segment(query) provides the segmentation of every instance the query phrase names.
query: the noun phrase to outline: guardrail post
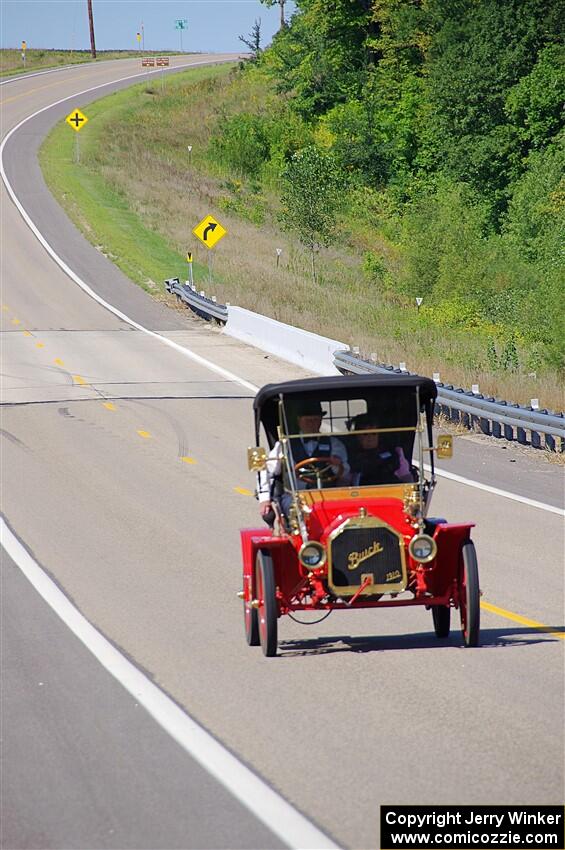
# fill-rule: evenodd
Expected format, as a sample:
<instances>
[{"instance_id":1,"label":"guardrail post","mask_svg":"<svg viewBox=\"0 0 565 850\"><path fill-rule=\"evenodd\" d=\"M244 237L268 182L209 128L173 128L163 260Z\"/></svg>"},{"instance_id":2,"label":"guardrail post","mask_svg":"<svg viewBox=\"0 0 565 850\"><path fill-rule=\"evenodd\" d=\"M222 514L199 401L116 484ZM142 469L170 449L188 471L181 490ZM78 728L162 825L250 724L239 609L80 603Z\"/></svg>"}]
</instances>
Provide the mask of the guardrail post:
<instances>
[{"instance_id":1,"label":"guardrail post","mask_svg":"<svg viewBox=\"0 0 565 850\"><path fill-rule=\"evenodd\" d=\"M523 445L527 445L527 439L526 432L525 428L521 427L522 426L517 426L516 431L516 441ZM511 406L517 409L521 409L521 405L517 404Z\"/></svg>"},{"instance_id":2,"label":"guardrail post","mask_svg":"<svg viewBox=\"0 0 565 850\"><path fill-rule=\"evenodd\" d=\"M490 436L491 432L490 420L484 417L480 417L479 422L480 428L483 434ZM485 398L481 393L478 398ZM494 401L494 399L488 399L486 400Z\"/></svg>"}]
</instances>

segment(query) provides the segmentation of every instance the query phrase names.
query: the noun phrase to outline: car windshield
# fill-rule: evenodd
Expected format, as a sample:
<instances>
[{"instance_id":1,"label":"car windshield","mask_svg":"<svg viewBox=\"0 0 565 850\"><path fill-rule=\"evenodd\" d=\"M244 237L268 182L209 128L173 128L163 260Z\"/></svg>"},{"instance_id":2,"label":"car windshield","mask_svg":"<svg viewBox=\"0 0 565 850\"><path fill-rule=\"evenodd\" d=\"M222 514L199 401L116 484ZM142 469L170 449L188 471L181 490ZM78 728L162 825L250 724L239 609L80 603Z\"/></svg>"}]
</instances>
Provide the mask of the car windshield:
<instances>
[{"instance_id":1,"label":"car windshield","mask_svg":"<svg viewBox=\"0 0 565 850\"><path fill-rule=\"evenodd\" d=\"M417 470L412 463L417 418L415 400L413 394L408 405L398 405L393 398L388 406L381 402L377 410L369 397L341 399L305 398L286 400L281 406L281 428L288 468L286 486L301 489L316 489L388 485L418 481Z\"/></svg>"}]
</instances>

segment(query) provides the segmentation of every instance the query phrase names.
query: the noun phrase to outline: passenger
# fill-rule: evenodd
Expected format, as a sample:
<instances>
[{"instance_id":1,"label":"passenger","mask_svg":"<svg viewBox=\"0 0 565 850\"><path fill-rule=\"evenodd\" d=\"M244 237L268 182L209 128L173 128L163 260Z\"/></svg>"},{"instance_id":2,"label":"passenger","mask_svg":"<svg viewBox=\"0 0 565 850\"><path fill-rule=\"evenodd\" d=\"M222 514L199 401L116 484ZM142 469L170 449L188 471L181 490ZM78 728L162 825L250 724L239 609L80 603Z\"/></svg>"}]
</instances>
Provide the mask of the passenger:
<instances>
[{"instance_id":1,"label":"passenger","mask_svg":"<svg viewBox=\"0 0 565 850\"><path fill-rule=\"evenodd\" d=\"M326 458L335 476L331 486L336 486L349 480L350 472L346 449L342 441L329 434L320 434L322 419L325 414L319 401L306 400L301 403L297 417L299 434L320 436L299 436L291 440L291 450L294 464L313 458ZM277 442L269 454L267 462L267 471L260 474L259 498L261 515L270 526L274 520L273 501L278 503L282 513L287 514L291 499L288 493L282 492L281 480L283 451L281 442ZM307 489L315 486L315 479L310 484L297 477L297 489Z\"/></svg>"},{"instance_id":2,"label":"passenger","mask_svg":"<svg viewBox=\"0 0 565 850\"><path fill-rule=\"evenodd\" d=\"M352 452L351 463L352 469L351 480L352 486L359 486L400 483L414 483L414 476L412 471L401 447L397 446L387 450L381 443L381 435L377 433L356 434L356 447ZM363 414L356 417L353 422L355 431L375 429L379 427L374 416Z\"/></svg>"}]
</instances>

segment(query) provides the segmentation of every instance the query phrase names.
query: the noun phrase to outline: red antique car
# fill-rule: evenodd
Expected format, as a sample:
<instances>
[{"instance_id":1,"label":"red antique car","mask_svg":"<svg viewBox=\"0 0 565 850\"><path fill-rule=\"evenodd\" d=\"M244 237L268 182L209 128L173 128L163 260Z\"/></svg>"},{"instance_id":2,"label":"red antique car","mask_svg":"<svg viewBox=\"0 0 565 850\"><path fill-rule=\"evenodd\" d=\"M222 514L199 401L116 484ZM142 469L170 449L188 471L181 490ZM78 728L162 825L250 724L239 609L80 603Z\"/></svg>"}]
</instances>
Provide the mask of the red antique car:
<instances>
[{"instance_id":1,"label":"red antique car","mask_svg":"<svg viewBox=\"0 0 565 850\"><path fill-rule=\"evenodd\" d=\"M264 386L254 400L256 447L248 450L249 467L257 473L260 496L272 509L267 517L272 526L242 530L243 580L242 597L247 644L261 646L265 656L277 655L279 617L301 610L325 611L422 605L431 610L435 633L439 639L449 636L451 608L459 610L465 646L479 645L480 597L476 552L470 534L473 523L455 524L427 515L435 483L434 456L451 457L451 436L438 436L438 447L433 446L432 425L437 386L429 379L411 375L386 374L314 378ZM261 426L269 449L260 447Z\"/></svg>"}]
</instances>

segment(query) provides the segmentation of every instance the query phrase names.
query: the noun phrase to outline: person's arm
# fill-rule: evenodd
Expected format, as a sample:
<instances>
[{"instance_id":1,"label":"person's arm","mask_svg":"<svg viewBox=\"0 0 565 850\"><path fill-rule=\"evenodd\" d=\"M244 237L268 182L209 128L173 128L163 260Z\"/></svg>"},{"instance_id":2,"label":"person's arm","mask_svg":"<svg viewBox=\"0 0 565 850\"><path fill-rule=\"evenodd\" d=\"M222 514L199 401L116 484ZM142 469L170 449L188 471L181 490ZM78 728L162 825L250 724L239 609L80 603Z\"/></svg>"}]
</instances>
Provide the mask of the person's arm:
<instances>
[{"instance_id":1,"label":"person's arm","mask_svg":"<svg viewBox=\"0 0 565 850\"><path fill-rule=\"evenodd\" d=\"M332 455L338 458L343 468L342 475L348 474L350 470L350 466L348 462L348 458L347 451L343 442L336 438L332 438Z\"/></svg>"},{"instance_id":2,"label":"person's arm","mask_svg":"<svg viewBox=\"0 0 565 850\"><path fill-rule=\"evenodd\" d=\"M395 451L399 460L399 464L394 474L397 479L403 483L408 483L413 482L414 479L407 460L401 447L396 447Z\"/></svg>"},{"instance_id":3,"label":"person's arm","mask_svg":"<svg viewBox=\"0 0 565 850\"><path fill-rule=\"evenodd\" d=\"M349 475L350 467L348 460L347 451L342 441L336 438L331 438L332 454L330 461L333 461L335 466L340 466L339 475L342 478ZM335 464L336 458L339 462L339 464Z\"/></svg>"},{"instance_id":4,"label":"person's arm","mask_svg":"<svg viewBox=\"0 0 565 850\"><path fill-rule=\"evenodd\" d=\"M261 470L258 475L259 482L258 489L258 498L260 505L260 513L263 516L270 511L272 506L271 497L271 481L274 476L280 474L281 468L282 446L278 441L269 454L265 469Z\"/></svg>"}]
</instances>

